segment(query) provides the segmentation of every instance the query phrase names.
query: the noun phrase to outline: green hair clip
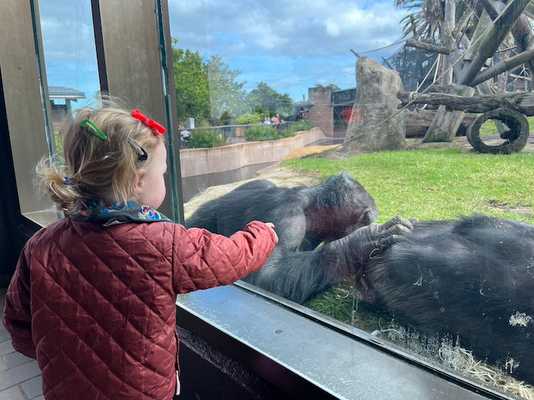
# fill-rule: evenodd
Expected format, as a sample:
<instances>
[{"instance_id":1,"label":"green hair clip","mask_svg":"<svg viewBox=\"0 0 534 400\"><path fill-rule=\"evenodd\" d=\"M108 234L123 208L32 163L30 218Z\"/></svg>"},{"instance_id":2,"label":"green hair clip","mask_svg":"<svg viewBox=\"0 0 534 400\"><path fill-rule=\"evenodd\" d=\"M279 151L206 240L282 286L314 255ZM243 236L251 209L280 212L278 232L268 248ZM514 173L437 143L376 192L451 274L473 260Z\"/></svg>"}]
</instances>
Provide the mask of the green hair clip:
<instances>
[{"instance_id":1,"label":"green hair clip","mask_svg":"<svg viewBox=\"0 0 534 400\"><path fill-rule=\"evenodd\" d=\"M85 128L93 135L103 141L108 140L108 135L103 131L96 126L92 121L88 119L84 119L80 124L80 127Z\"/></svg>"}]
</instances>

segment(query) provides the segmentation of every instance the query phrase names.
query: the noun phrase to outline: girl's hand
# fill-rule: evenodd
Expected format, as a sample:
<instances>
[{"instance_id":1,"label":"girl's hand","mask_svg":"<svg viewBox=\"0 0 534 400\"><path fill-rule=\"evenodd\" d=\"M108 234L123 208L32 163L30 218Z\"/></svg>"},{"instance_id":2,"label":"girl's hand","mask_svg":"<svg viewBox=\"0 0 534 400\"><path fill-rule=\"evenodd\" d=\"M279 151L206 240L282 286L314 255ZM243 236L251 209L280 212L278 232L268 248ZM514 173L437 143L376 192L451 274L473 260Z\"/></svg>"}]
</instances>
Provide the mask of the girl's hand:
<instances>
[{"instance_id":1,"label":"girl's hand","mask_svg":"<svg viewBox=\"0 0 534 400\"><path fill-rule=\"evenodd\" d=\"M278 244L279 239L276 233L274 224L272 223L266 223L266 224L272 231L274 235L275 240L275 244Z\"/></svg>"}]
</instances>

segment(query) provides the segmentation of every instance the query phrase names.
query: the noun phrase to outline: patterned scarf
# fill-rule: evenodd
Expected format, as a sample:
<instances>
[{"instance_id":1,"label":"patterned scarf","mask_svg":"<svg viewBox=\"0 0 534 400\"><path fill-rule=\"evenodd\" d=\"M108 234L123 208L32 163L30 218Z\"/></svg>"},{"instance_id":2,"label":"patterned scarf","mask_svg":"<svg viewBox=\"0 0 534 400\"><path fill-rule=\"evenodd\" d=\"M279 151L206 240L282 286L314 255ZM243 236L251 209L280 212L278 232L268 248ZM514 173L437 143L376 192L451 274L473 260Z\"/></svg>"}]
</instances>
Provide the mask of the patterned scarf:
<instances>
[{"instance_id":1,"label":"patterned scarf","mask_svg":"<svg viewBox=\"0 0 534 400\"><path fill-rule=\"evenodd\" d=\"M126 204L122 202L114 203L110 206L106 206L102 201L93 200L86 203L88 207L77 213L69 216L76 220L90 222L97 222L105 226L135 222L143 222L147 223L154 222L172 222L169 218L150 207L141 205L134 201L128 201Z\"/></svg>"}]
</instances>

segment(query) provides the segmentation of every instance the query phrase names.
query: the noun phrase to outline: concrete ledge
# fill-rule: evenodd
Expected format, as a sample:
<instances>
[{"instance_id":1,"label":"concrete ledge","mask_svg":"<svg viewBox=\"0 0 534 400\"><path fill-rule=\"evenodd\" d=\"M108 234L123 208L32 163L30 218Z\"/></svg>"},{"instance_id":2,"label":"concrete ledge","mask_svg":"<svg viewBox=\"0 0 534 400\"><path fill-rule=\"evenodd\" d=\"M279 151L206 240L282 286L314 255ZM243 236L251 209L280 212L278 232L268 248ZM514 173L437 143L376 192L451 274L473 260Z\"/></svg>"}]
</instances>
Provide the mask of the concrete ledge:
<instances>
[{"instance_id":1,"label":"concrete ledge","mask_svg":"<svg viewBox=\"0 0 534 400\"><path fill-rule=\"evenodd\" d=\"M189 177L223 172L237 169L251 165L280 161L293 151L315 142L326 137L320 128L312 128L311 130L302 132L292 137L277 140L265 141L247 142L212 148L190 149L184 149L180 150L180 157L182 177Z\"/></svg>"}]
</instances>

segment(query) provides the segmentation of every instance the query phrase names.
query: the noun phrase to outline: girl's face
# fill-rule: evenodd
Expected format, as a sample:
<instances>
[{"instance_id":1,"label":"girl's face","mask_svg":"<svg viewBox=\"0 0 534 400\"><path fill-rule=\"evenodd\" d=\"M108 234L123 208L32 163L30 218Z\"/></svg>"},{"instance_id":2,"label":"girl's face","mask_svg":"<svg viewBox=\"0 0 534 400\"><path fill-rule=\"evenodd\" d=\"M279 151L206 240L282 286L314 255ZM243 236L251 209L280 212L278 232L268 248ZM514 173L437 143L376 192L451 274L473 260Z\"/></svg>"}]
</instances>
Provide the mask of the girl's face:
<instances>
[{"instance_id":1,"label":"girl's face","mask_svg":"<svg viewBox=\"0 0 534 400\"><path fill-rule=\"evenodd\" d=\"M135 188L135 196L137 201L142 205L149 206L156 209L159 208L165 199L166 191L164 176L167 169L167 155L165 143L162 139L150 154L148 164L137 172Z\"/></svg>"}]
</instances>

